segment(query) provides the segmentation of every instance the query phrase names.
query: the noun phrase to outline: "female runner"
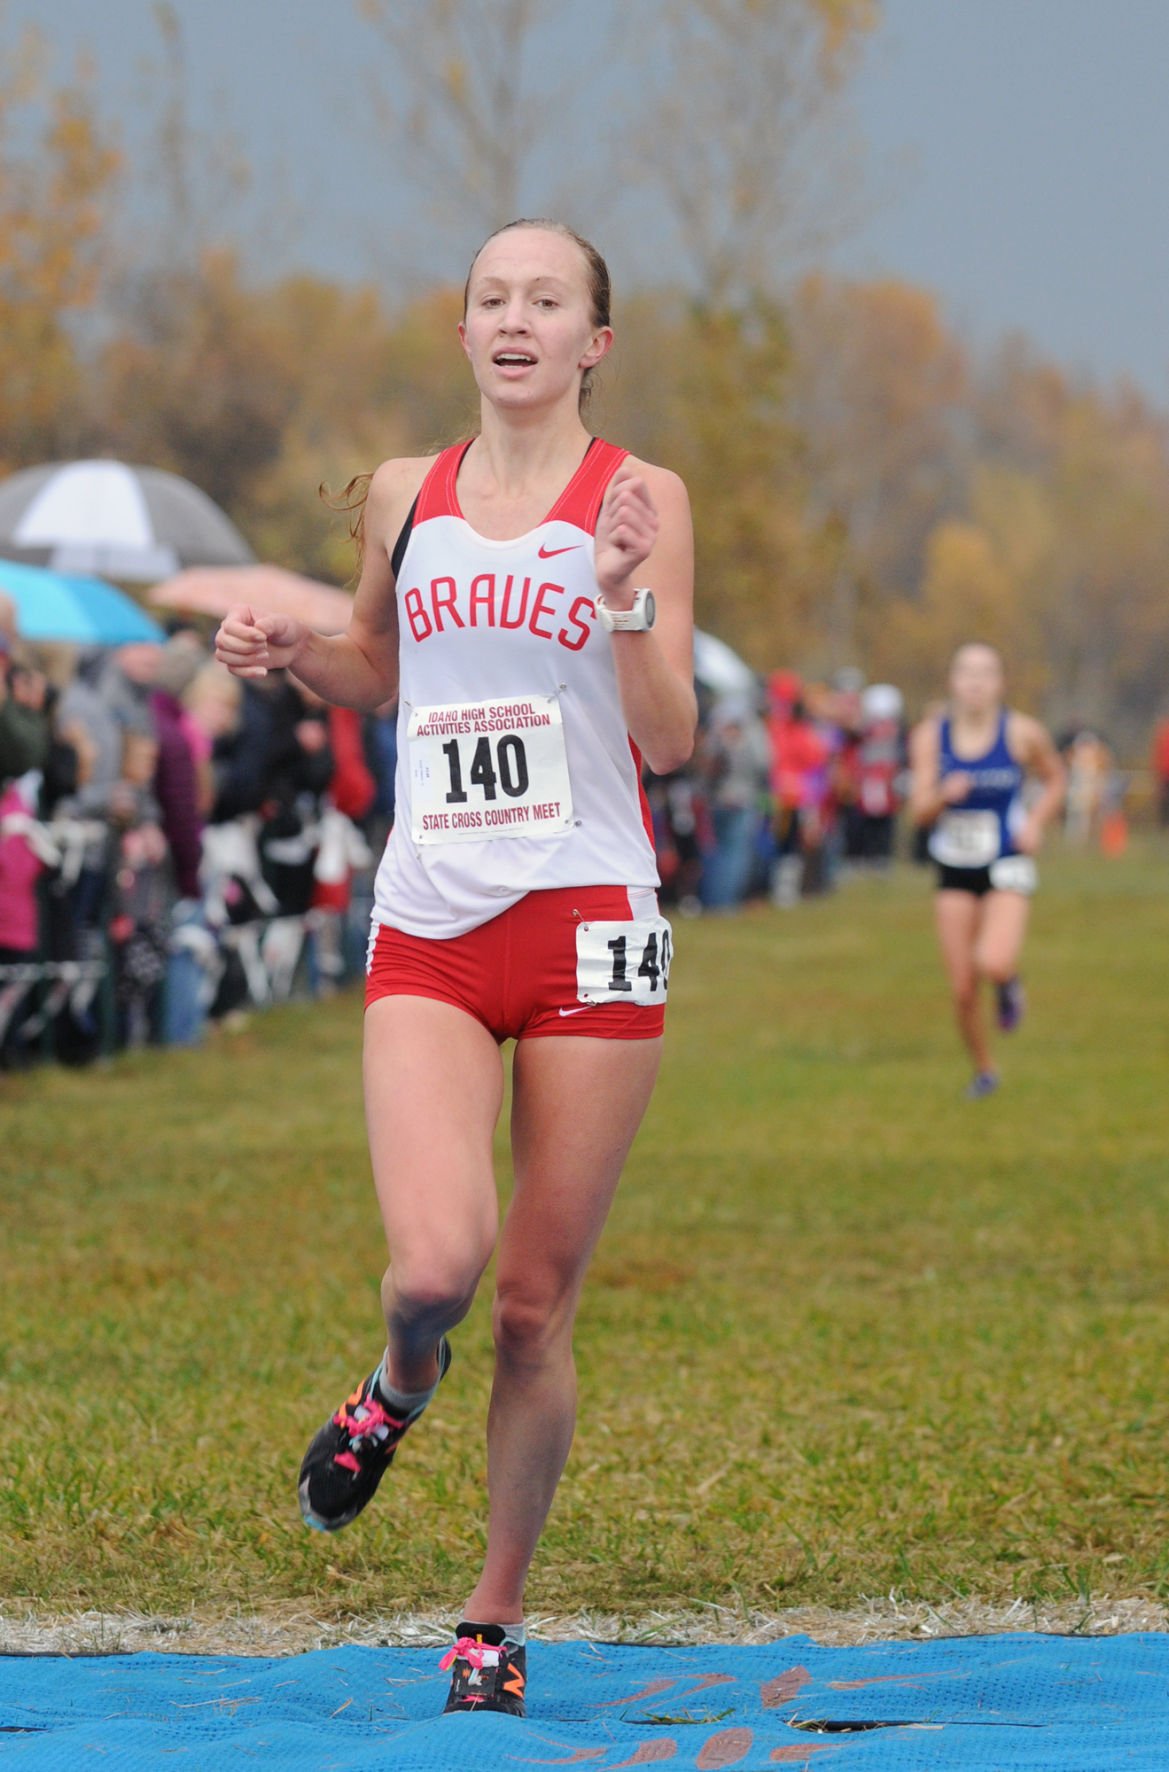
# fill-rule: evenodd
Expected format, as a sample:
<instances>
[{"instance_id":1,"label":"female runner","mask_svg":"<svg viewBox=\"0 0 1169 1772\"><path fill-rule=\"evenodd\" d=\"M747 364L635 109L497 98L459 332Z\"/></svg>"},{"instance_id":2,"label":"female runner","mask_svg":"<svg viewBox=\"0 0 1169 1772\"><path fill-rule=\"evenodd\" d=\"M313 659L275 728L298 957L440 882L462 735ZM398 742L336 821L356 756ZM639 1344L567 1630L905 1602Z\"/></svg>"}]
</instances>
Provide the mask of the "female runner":
<instances>
[{"instance_id":1,"label":"female runner","mask_svg":"<svg viewBox=\"0 0 1169 1772\"><path fill-rule=\"evenodd\" d=\"M495 1369L488 1419L488 1520L486 1558L443 1666L453 1669L447 1709L524 1710L524 1581L570 1447L576 1413L572 1329L583 1277L658 1074L670 949L640 778L641 758L664 775L689 758L697 721L692 675L692 535L686 492L678 477L591 436L580 415L590 375L611 346L608 269L590 244L557 223L518 221L493 234L472 263L459 335L481 395L479 434L434 458L389 460L373 474L363 515L364 560L348 633L327 639L285 617L235 608L217 634L217 656L243 678L285 667L329 702L369 710L400 694L396 822L378 872L367 971L364 1074L369 1147L390 1262L381 1286L387 1351L310 1443L298 1486L305 1521L326 1532L350 1523L370 1499L404 1435L428 1406L451 1361L448 1333L465 1317L498 1237L491 1141L504 1092L500 1044L512 1037L514 1197L499 1237L494 1319Z\"/></svg>"},{"instance_id":2,"label":"female runner","mask_svg":"<svg viewBox=\"0 0 1169 1772\"><path fill-rule=\"evenodd\" d=\"M1046 828L1063 803L1064 770L1049 734L1035 719L1005 709L1002 659L994 647L972 642L959 648L951 662L948 711L920 723L911 740L912 771L911 813L917 825L930 826L929 850L938 868L936 923L959 1029L975 1068L966 1095L979 1100L998 1088L979 996L980 981L991 980L996 988L998 1027L1006 1033L1018 1027L1024 1007L1019 965L1031 897L1037 882L1035 860ZM1023 788L1030 775L1041 783L1041 793L1029 809L1023 808Z\"/></svg>"}]
</instances>

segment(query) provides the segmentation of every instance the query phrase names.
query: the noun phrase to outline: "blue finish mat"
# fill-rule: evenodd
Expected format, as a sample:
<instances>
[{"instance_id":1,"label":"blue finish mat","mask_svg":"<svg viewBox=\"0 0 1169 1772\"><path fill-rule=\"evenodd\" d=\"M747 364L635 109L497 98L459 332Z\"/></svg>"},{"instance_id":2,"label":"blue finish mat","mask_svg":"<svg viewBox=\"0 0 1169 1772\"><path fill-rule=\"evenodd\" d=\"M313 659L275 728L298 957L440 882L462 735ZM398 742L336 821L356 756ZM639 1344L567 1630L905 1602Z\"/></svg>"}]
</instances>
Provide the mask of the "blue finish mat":
<instances>
[{"instance_id":1,"label":"blue finish mat","mask_svg":"<svg viewBox=\"0 0 1169 1772\"><path fill-rule=\"evenodd\" d=\"M534 1644L529 1648L529 1716L523 1721L501 1716L441 1716L447 1685L435 1650L344 1648L282 1659L139 1654L124 1657L0 1657L0 1755L14 1766L68 1772L90 1766L125 1772L250 1768L263 1772L478 1772L576 1766L597 1771L666 1764L675 1772L808 1766L815 1772L1136 1772L1169 1772L1169 1634L1068 1638L1012 1635L826 1649L801 1636L764 1647L647 1648L584 1643Z\"/></svg>"}]
</instances>

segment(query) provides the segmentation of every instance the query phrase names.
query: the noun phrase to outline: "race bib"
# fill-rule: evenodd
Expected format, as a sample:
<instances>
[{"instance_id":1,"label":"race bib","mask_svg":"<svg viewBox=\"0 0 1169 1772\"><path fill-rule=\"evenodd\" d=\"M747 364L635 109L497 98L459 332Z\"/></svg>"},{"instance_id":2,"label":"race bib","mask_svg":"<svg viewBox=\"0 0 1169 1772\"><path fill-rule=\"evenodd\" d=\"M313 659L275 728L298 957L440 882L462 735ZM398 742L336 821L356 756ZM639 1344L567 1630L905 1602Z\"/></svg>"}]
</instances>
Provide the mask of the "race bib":
<instances>
[{"instance_id":1,"label":"race bib","mask_svg":"<svg viewBox=\"0 0 1169 1772\"><path fill-rule=\"evenodd\" d=\"M555 696L533 695L508 699L417 707L410 713L408 736L413 841L418 845L512 837L556 837L573 826L573 810L561 708Z\"/></svg>"},{"instance_id":2,"label":"race bib","mask_svg":"<svg viewBox=\"0 0 1169 1772\"><path fill-rule=\"evenodd\" d=\"M604 921L582 922L577 929L577 977L579 1002L591 1004L617 1002L648 1006L665 1003L672 952L672 933L669 921L659 916L639 921Z\"/></svg>"},{"instance_id":3,"label":"race bib","mask_svg":"<svg viewBox=\"0 0 1169 1772\"><path fill-rule=\"evenodd\" d=\"M990 879L992 887L996 890L1016 892L1025 895L1034 894L1038 883L1038 870L1032 857L1020 854L1000 858L990 866Z\"/></svg>"},{"instance_id":4,"label":"race bib","mask_svg":"<svg viewBox=\"0 0 1169 1772\"><path fill-rule=\"evenodd\" d=\"M959 868L985 868L1000 857L1001 833L999 818L994 812L950 810L939 819L930 841L930 853L941 865Z\"/></svg>"}]
</instances>

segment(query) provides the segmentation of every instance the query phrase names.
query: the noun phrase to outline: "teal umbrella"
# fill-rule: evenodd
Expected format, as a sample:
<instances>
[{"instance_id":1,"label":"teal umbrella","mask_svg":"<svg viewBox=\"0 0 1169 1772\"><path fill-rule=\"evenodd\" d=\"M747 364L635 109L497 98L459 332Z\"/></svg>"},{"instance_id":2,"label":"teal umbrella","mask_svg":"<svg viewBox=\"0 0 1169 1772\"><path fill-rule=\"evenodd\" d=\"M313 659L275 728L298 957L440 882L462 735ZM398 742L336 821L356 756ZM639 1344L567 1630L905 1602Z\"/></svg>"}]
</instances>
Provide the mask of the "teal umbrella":
<instances>
[{"instance_id":1,"label":"teal umbrella","mask_svg":"<svg viewBox=\"0 0 1169 1772\"><path fill-rule=\"evenodd\" d=\"M18 636L28 641L63 641L88 645L111 646L164 640L164 631L128 596L100 579L65 575L35 566L0 559L0 592L16 604Z\"/></svg>"}]
</instances>

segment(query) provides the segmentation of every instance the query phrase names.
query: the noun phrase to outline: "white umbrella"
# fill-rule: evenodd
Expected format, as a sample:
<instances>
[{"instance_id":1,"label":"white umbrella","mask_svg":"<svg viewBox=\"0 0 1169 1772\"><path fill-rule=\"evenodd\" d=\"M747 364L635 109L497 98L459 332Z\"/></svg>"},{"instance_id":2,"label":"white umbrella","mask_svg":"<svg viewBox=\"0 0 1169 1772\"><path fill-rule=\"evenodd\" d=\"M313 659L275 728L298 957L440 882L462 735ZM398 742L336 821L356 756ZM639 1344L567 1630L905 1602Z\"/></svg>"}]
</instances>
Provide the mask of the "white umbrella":
<instances>
[{"instance_id":1,"label":"white umbrella","mask_svg":"<svg viewBox=\"0 0 1169 1772\"><path fill-rule=\"evenodd\" d=\"M694 630L694 673L696 680L716 695L752 695L758 686L755 672L727 643L704 631Z\"/></svg>"},{"instance_id":2,"label":"white umbrella","mask_svg":"<svg viewBox=\"0 0 1169 1772\"><path fill-rule=\"evenodd\" d=\"M58 464L46 464L17 472L0 485L0 553L67 574L99 575L126 581L153 582L189 565L231 565L249 563L254 557L240 533L215 503L194 484L164 470L130 466L113 460L89 460Z\"/></svg>"}]
</instances>

